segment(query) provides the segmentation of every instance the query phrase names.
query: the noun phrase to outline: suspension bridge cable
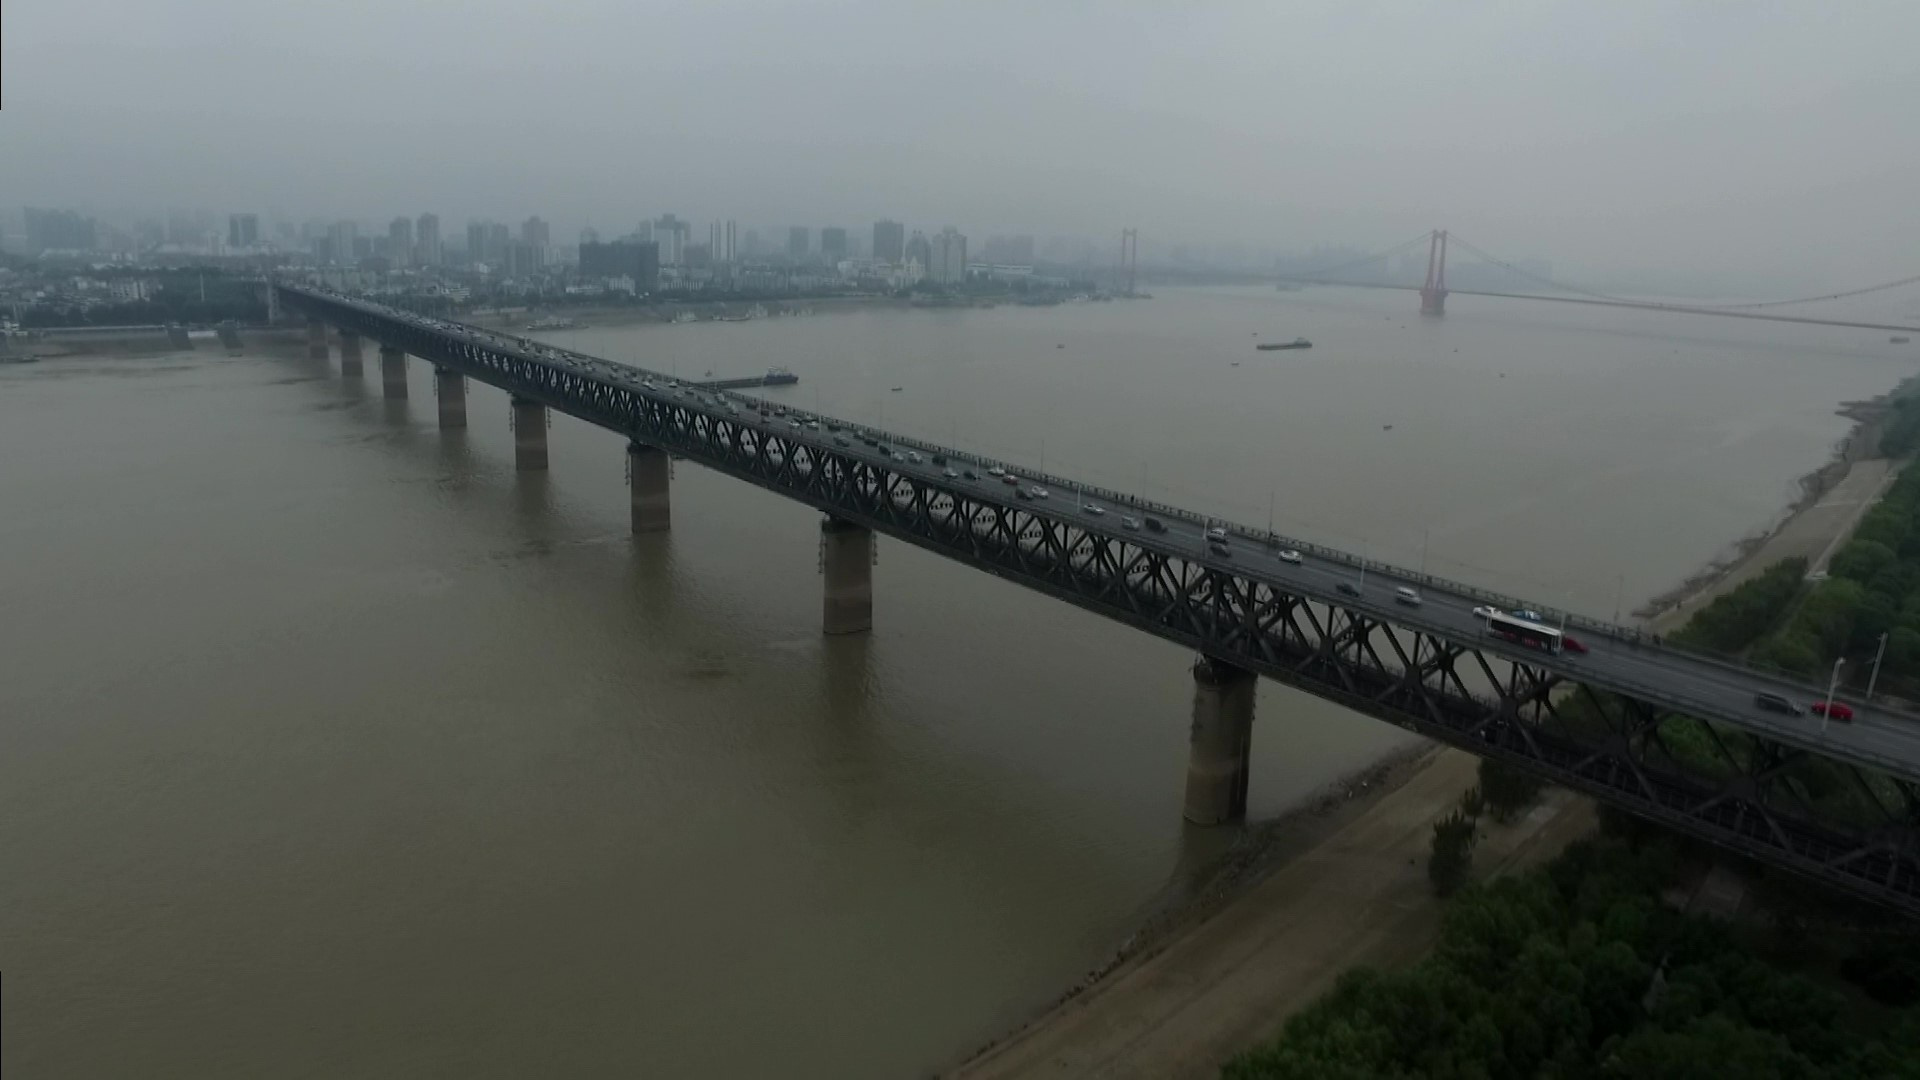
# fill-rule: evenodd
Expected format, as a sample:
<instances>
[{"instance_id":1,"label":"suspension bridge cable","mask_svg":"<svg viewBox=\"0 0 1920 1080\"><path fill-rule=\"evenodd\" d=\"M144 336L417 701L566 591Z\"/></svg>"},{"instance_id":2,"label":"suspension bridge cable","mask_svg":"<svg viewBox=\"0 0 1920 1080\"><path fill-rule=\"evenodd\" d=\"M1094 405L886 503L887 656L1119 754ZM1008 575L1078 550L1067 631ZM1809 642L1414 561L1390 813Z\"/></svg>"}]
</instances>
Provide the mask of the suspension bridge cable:
<instances>
[{"instance_id":1,"label":"suspension bridge cable","mask_svg":"<svg viewBox=\"0 0 1920 1080\"><path fill-rule=\"evenodd\" d=\"M1561 291L1613 302L1628 303L1648 307L1699 310L1752 310L1841 299L1885 291L1920 282L1920 274L1884 283L1822 295L1769 301L1731 304L1710 304L1706 303L1672 304L1599 292L1570 285L1533 273L1494 256L1456 234L1450 234L1449 239L1494 265L1531 280Z\"/></svg>"}]
</instances>

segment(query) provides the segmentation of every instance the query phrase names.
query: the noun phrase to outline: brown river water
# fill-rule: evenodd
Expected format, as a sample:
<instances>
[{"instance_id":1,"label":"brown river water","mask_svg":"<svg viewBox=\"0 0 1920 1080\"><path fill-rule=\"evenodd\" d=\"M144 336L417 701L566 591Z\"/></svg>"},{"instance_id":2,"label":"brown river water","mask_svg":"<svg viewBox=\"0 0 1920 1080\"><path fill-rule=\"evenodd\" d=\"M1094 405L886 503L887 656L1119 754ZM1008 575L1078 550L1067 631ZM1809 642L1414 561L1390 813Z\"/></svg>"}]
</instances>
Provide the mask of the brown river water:
<instances>
[{"instance_id":1,"label":"brown river water","mask_svg":"<svg viewBox=\"0 0 1920 1080\"><path fill-rule=\"evenodd\" d=\"M61 358L0 369L0 957L8 1077L668 1076L901 1077L927 1071L996 1035L1095 965L1232 839L1180 822L1190 681L1184 651L900 543L880 539L871 637L821 637L816 515L779 497L679 462L670 536L629 537L620 437L556 416L549 474L515 474L504 394L472 386L466 433L438 432L428 368L413 363L410 401L383 402L375 357L362 384L344 386L333 365L284 356L225 357L210 349L170 358ZM1888 391L1920 356L1875 334L1457 298L1445 320L1421 320L1406 293L1165 289L1153 301L965 311L868 309L733 324L594 326L546 338L692 378L791 367L803 381L768 396L1283 531L1604 617L1668 587L1774 517L1847 429L1835 405ZM1408 741L1407 734L1267 683L1260 686L1251 811L1266 818ZM1312 351L1256 353L1255 336L1315 339Z\"/></svg>"}]
</instances>

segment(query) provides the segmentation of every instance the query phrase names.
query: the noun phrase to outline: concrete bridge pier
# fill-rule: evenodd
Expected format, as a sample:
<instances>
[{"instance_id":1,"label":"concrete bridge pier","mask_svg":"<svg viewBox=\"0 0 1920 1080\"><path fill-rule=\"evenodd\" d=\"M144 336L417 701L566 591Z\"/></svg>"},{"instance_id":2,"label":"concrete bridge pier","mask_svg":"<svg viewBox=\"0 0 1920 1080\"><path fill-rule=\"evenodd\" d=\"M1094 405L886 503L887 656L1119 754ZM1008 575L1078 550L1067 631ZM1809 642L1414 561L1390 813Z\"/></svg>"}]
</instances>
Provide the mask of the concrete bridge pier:
<instances>
[{"instance_id":1,"label":"concrete bridge pier","mask_svg":"<svg viewBox=\"0 0 1920 1080\"><path fill-rule=\"evenodd\" d=\"M310 359L328 359L329 353L326 325L323 321L316 319L309 319L307 323L307 331L309 354Z\"/></svg>"},{"instance_id":2,"label":"concrete bridge pier","mask_svg":"<svg viewBox=\"0 0 1920 1080\"><path fill-rule=\"evenodd\" d=\"M360 378L363 374L363 356L360 336L343 330L339 335L339 344L342 360L342 376L348 378Z\"/></svg>"},{"instance_id":3,"label":"concrete bridge pier","mask_svg":"<svg viewBox=\"0 0 1920 1080\"><path fill-rule=\"evenodd\" d=\"M383 392L386 399L402 400L408 397L406 359L406 354L403 349L383 344L380 348Z\"/></svg>"},{"instance_id":4,"label":"concrete bridge pier","mask_svg":"<svg viewBox=\"0 0 1920 1080\"><path fill-rule=\"evenodd\" d=\"M1183 815L1190 824L1212 826L1245 818L1250 764L1251 735L1257 677L1253 672L1204 657L1193 666L1195 690L1190 731L1190 750Z\"/></svg>"},{"instance_id":5,"label":"concrete bridge pier","mask_svg":"<svg viewBox=\"0 0 1920 1080\"><path fill-rule=\"evenodd\" d=\"M629 442L627 450L631 503L631 531L636 534L669 530L671 518L670 489L670 458L666 451L638 442Z\"/></svg>"},{"instance_id":6,"label":"concrete bridge pier","mask_svg":"<svg viewBox=\"0 0 1920 1080\"><path fill-rule=\"evenodd\" d=\"M874 538L871 529L827 515L821 523L821 567L825 581L823 611L824 633L834 635L870 631L872 627L872 573Z\"/></svg>"},{"instance_id":7,"label":"concrete bridge pier","mask_svg":"<svg viewBox=\"0 0 1920 1080\"><path fill-rule=\"evenodd\" d=\"M544 404L516 397L511 400L512 423L515 439L515 460L517 469L523 471L545 471L548 467L547 410Z\"/></svg>"},{"instance_id":8,"label":"concrete bridge pier","mask_svg":"<svg viewBox=\"0 0 1920 1080\"><path fill-rule=\"evenodd\" d=\"M463 429L467 426L466 398L464 376L458 371L445 367L435 366L435 387L438 406L439 425L442 430Z\"/></svg>"}]
</instances>

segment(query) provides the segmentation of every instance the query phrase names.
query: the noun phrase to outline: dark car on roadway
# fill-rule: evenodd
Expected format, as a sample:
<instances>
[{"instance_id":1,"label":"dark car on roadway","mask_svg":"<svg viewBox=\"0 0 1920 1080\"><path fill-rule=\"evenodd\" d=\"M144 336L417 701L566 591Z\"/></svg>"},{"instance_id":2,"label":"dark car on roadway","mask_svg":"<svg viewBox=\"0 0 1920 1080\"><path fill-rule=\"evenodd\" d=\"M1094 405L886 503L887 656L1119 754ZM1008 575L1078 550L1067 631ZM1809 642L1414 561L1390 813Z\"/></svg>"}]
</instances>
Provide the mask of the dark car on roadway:
<instances>
[{"instance_id":1,"label":"dark car on roadway","mask_svg":"<svg viewBox=\"0 0 1920 1080\"><path fill-rule=\"evenodd\" d=\"M1563 634L1561 638L1561 645L1565 652L1584 655L1589 651L1586 645L1572 636Z\"/></svg>"},{"instance_id":2,"label":"dark car on roadway","mask_svg":"<svg viewBox=\"0 0 1920 1080\"><path fill-rule=\"evenodd\" d=\"M1145 526L1148 531L1157 533L1164 532L1166 527L1160 520L1152 516L1146 516L1144 519Z\"/></svg>"},{"instance_id":3,"label":"dark car on roadway","mask_svg":"<svg viewBox=\"0 0 1920 1080\"><path fill-rule=\"evenodd\" d=\"M1344 595L1352 597L1360 597L1362 594L1360 589L1353 582L1342 581L1336 584L1336 591Z\"/></svg>"},{"instance_id":4,"label":"dark car on roadway","mask_svg":"<svg viewBox=\"0 0 1920 1080\"><path fill-rule=\"evenodd\" d=\"M1768 692L1763 692L1756 695L1755 703L1759 708L1769 711L1798 716L1804 711L1801 706L1780 694Z\"/></svg>"}]
</instances>

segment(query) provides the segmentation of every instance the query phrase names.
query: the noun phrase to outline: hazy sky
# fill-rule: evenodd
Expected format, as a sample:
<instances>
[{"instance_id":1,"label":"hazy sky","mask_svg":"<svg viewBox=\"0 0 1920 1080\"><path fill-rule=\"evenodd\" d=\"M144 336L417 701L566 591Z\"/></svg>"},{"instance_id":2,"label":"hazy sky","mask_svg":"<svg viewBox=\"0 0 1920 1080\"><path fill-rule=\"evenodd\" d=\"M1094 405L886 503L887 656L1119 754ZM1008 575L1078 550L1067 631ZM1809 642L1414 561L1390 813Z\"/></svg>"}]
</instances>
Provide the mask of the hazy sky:
<instances>
[{"instance_id":1,"label":"hazy sky","mask_svg":"<svg viewBox=\"0 0 1920 1080\"><path fill-rule=\"evenodd\" d=\"M467 216L547 216L565 238L582 223L622 230L646 214L856 226L890 215L915 225L1108 235L1131 223L1147 238L1302 247L1334 240L1381 247L1439 225L1498 252L1601 275L1636 272L1759 274L1786 285L1870 283L1920 267L1920 3L1358 3L800 2L652 4L615 0L27 0L5 4L0 36L0 204L78 205L98 212L163 205L372 220L433 208L456 230Z\"/></svg>"}]
</instances>

